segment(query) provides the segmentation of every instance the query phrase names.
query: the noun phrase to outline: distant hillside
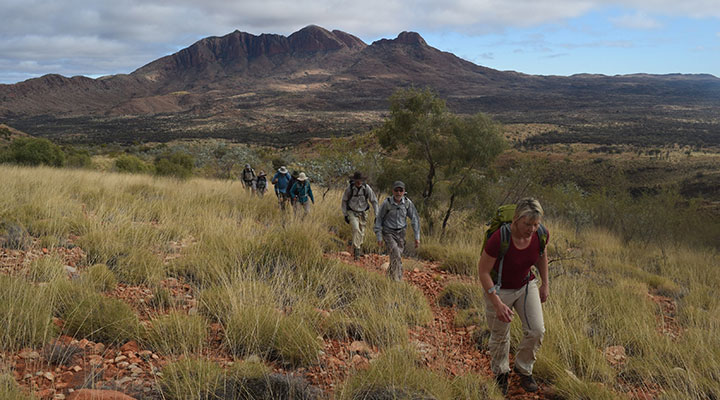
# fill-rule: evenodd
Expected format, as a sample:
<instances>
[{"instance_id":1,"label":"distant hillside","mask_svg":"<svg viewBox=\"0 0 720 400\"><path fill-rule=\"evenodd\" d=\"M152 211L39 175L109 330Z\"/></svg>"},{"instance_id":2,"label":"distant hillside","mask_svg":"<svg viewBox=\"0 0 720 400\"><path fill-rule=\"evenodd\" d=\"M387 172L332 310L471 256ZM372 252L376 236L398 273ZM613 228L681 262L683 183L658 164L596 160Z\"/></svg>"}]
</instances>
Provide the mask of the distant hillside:
<instances>
[{"instance_id":1,"label":"distant hillside","mask_svg":"<svg viewBox=\"0 0 720 400\"><path fill-rule=\"evenodd\" d=\"M185 137L222 137L236 140L283 144L315 137L349 134L376 126L387 107L387 97L399 87L431 87L447 100L453 111L462 113L487 112L504 122L547 123L570 128L563 134L547 135L535 140L550 141L635 142L657 144L676 143L696 145L716 145L720 143L720 118L716 112L720 105L720 79L710 75L628 75L624 76L578 75L568 77L528 75L485 68L429 46L418 33L402 32L397 38L380 40L368 45L352 34L309 26L289 36L269 34L255 35L237 31L221 37L207 37L176 53L152 62L127 75L115 75L96 79L48 75L12 85L0 85L0 119L31 134L55 137L64 141L101 142L165 141Z\"/></svg>"}]
</instances>

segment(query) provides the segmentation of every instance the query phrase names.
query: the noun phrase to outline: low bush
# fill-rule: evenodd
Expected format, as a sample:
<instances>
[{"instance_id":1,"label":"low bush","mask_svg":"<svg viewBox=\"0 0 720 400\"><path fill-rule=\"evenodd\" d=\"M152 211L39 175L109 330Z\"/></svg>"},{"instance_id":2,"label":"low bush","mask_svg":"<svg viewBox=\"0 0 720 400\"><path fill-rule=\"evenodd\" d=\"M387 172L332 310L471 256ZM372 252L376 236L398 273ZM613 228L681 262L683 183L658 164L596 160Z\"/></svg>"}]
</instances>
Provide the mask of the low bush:
<instances>
[{"instance_id":1,"label":"low bush","mask_svg":"<svg viewBox=\"0 0 720 400\"><path fill-rule=\"evenodd\" d=\"M44 165L59 167L63 166L65 163L66 156L60 147L46 139L30 137L21 137L13 140L6 151L6 155L3 157L6 161L18 164L31 166Z\"/></svg>"},{"instance_id":2,"label":"low bush","mask_svg":"<svg viewBox=\"0 0 720 400\"><path fill-rule=\"evenodd\" d=\"M106 291L113 290L117 285L117 279L110 269L104 264L96 264L89 267L82 272L80 276L80 281L83 286L91 288L97 291Z\"/></svg>"},{"instance_id":3,"label":"low bush","mask_svg":"<svg viewBox=\"0 0 720 400\"><path fill-rule=\"evenodd\" d=\"M65 166L73 168L90 168L92 165L92 160L90 154L87 150L81 149L77 149L71 146L66 146L64 150L66 154L66 159Z\"/></svg>"},{"instance_id":4,"label":"low bush","mask_svg":"<svg viewBox=\"0 0 720 400\"><path fill-rule=\"evenodd\" d=\"M192 353L198 353L204 348L207 337L207 321L202 317L198 315L187 315L181 312L172 312L168 314L152 320L149 326L144 329L143 340L147 347L163 354L171 354L178 355Z\"/></svg>"},{"instance_id":5,"label":"low bush","mask_svg":"<svg viewBox=\"0 0 720 400\"><path fill-rule=\"evenodd\" d=\"M429 261L440 261L446 259L448 254L447 247L439 243L434 243L426 243L418 248L418 255L421 259Z\"/></svg>"},{"instance_id":6,"label":"low bush","mask_svg":"<svg viewBox=\"0 0 720 400\"><path fill-rule=\"evenodd\" d=\"M127 173L149 173L153 172L153 167L142 160L136 156L127 154L123 154L116 158L114 162L114 166L117 171Z\"/></svg>"},{"instance_id":7,"label":"low bush","mask_svg":"<svg viewBox=\"0 0 720 400\"><path fill-rule=\"evenodd\" d=\"M155 174L163 176L170 176L181 179L188 179L192 174L194 163L194 159L190 154L178 151L173 153L164 153L156 157L154 164L155 168Z\"/></svg>"}]
</instances>

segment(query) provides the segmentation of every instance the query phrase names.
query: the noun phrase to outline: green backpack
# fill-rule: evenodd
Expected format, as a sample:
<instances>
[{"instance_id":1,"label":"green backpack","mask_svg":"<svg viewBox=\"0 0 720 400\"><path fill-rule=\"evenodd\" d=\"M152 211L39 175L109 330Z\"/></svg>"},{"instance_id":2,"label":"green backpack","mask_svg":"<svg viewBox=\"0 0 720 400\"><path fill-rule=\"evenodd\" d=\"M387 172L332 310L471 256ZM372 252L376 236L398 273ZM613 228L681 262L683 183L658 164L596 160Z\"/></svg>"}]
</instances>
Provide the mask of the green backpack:
<instances>
[{"instance_id":1,"label":"green backpack","mask_svg":"<svg viewBox=\"0 0 720 400\"><path fill-rule=\"evenodd\" d=\"M500 260L498 271L491 270L491 277L495 284L494 289L498 291L501 287L501 282L504 256L507 252L510 246L511 232L510 225L514 216L516 208L516 204L509 204L498 207L494 216L490 222L489 227L486 231L482 246L482 251L484 251L487 241L494 232L500 229L500 238L501 240L499 256ZM540 256L544 253L548 237L548 231L541 223L537 231L540 242ZM526 279L529 280L530 271Z\"/></svg>"}]
</instances>

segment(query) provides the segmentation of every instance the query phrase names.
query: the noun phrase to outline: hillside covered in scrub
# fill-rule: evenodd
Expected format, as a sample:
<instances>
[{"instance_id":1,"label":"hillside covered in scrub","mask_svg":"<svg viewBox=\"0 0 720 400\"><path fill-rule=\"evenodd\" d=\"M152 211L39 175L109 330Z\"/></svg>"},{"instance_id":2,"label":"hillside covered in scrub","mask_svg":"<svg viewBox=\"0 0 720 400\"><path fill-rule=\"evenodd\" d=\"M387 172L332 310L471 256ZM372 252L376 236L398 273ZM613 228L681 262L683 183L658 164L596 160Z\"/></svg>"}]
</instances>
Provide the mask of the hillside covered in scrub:
<instances>
[{"instance_id":1,"label":"hillside covered in scrub","mask_svg":"<svg viewBox=\"0 0 720 400\"><path fill-rule=\"evenodd\" d=\"M370 234L364 239L368 254L355 262L347 252L350 229L340 214L340 191L332 189L318 196L310 218L302 219L281 212L272 194L260 199L244 191L238 181L198 178L184 180L107 172L0 166L0 320L5 328L0 338L0 399L71 399L94 390L116 391L137 399L476 399L499 398L489 369L482 293L474 277L484 227L471 209L458 209L444 233L424 231L419 249L406 257L403 283L388 281L382 268L386 260ZM517 183L525 172L518 166L506 169L490 198L520 185L539 198L546 210L546 223L552 234L549 246L551 292L544 309L547 332L534 372L542 387L537 397L528 397L512 380L509 398L664 399L713 398L720 396L717 369L720 358L720 301L714 292L720 284L718 249L692 236L715 232L684 200L667 195L629 198L619 194L584 194L572 185L544 186L539 182ZM513 347L520 335L519 322L513 322Z\"/></svg>"}]
</instances>

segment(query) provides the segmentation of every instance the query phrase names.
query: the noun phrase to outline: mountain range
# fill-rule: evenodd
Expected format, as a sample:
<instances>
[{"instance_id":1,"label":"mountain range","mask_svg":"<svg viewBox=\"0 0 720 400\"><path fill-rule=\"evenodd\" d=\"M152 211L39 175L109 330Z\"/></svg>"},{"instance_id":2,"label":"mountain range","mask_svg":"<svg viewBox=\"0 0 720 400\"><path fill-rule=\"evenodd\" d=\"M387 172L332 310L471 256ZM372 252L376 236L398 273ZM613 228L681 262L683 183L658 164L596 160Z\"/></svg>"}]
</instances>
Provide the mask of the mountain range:
<instances>
[{"instance_id":1,"label":"mountain range","mask_svg":"<svg viewBox=\"0 0 720 400\"><path fill-rule=\"evenodd\" d=\"M368 44L348 33L310 25L288 36L269 34L257 35L236 31L221 37L207 37L176 53L151 62L131 73L94 78L48 75L11 85L0 85L0 121L28 133L69 142L129 142L164 141L181 138L215 137L277 145L290 144L309 138L362 132L378 125L388 109L388 97L399 87L433 88L456 113L486 112L503 123L550 124L558 128L536 140L553 142L570 140L605 143L720 145L720 79L711 75L634 75L612 76L583 74L570 76L537 76L483 67L432 47L416 32L403 32L394 39L384 39Z\"/></svg>"}]
</instances>

